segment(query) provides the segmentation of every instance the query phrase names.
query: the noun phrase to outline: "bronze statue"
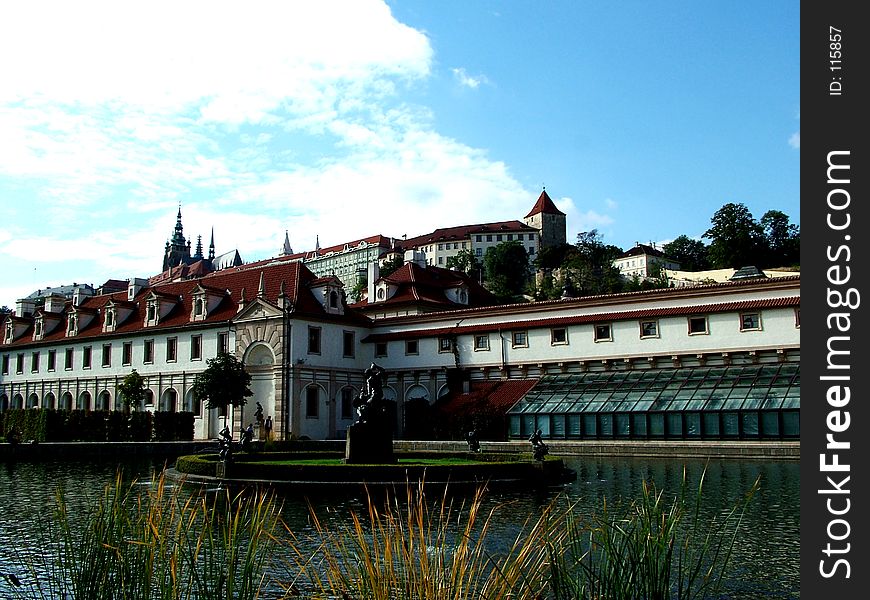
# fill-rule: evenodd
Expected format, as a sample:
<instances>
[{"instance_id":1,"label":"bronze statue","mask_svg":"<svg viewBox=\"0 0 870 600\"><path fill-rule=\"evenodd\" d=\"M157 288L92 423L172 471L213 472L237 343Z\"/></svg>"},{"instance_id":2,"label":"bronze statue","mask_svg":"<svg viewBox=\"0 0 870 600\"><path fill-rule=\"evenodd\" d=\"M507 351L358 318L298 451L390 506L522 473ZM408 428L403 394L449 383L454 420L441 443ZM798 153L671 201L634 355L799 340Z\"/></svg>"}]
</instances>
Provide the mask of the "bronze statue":
<instances>
[{"instance_id":1,"label":"bronze statue","mask_svg":"<svg viewBox=\"0 0 870 600\"><path fill-rule=\"evenodd\" d=\"M533 450L533 456L535 461L543 461L545 456L548 454L548 447L542 440L542 429L537 429L529 438L529 442L531 443Z\"/></svg>"}]
</instances>

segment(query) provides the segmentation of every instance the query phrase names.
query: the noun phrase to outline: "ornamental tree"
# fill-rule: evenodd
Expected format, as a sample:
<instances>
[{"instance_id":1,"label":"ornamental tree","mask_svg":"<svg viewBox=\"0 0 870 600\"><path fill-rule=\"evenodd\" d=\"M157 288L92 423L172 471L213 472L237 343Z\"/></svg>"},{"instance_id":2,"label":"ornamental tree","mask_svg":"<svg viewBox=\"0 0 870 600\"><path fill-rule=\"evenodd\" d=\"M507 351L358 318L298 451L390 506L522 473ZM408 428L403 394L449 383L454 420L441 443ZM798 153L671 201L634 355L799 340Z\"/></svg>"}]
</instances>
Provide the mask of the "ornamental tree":
<instances>
[{"instance_id":1,"label":"ornamental tree","mask_svg":"<svg viewBox=\"0 0 870 600\"><path fill-rule=\"evenodd\" d=\"M233 355L226 353L219 353L216 357L207 360L207 368L196 376L192 387L192 391L195 401L201 401L205 400L207 409L219 408L224 410L228 406L243 406L246 402L246 397L254 395L250 388L251 376L245 369L243 364Z\"/></svg>"},{"instance_id":2,"label":"ornamental tree","mask_svg":"<svg viewBox=\"0 0 870 600\"><path fill-rule=\"evenodd\" d=\"M122 381L117 390L121 397L125 407L125 410L129 412L131 408L135 410L141 410L142 404L146 397L145 380L134 368Z\"/></svg>"}]
</instances>

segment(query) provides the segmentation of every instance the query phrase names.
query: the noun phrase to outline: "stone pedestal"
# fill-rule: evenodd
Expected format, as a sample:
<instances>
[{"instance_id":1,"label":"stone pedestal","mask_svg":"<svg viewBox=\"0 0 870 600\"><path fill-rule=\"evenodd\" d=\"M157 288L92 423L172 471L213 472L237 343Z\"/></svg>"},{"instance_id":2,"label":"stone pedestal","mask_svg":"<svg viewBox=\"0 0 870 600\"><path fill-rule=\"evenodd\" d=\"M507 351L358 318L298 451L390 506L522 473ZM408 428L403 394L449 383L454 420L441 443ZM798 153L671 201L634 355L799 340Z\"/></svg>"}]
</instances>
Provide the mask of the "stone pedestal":
<instances>
[{"instance_id":1,"label":"stone pedestal","mask_svg":"<svg viewBox=\"0 0 870 600\"><path fill-rule=\"evenodd\" d=\"M392 441L392 432L388 426L379 426L373 423L365 422L357 422L348 428L346 436L346 448L344 462L348 464L387 464L396 462L393 452Z\"/></svg>"}]
</instances>

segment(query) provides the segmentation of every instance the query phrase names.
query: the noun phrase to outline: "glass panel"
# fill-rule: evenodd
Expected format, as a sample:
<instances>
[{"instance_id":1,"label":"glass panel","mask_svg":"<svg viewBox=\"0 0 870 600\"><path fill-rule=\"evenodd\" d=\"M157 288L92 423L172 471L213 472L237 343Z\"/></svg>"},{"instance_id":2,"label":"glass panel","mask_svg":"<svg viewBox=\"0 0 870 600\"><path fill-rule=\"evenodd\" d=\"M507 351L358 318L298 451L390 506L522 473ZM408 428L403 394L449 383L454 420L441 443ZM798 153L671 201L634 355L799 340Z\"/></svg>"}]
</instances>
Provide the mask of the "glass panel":
<instances>
[{"instance_id":1,"label":"glass panel","mask_svg":"<svg viewBox=\"0 0 870 600\"><path fill-rule=\"evenodd\" d=\"M685 409L688 403L688 400L673 400L666 408L666 410L671 411L681 411Z\"/></svg>"},{"instance_id":2,"label":"glass panel","mask_svg":"<svg viewBox=\"0 0 870 600\"><path fill-rule=\"evenodd\" d=\"M719 412L708 412L703 414L704 438L715 438L720 436L720 431Z\"/></svg>"},{"instance_id":3,"label":"glass panel","mask_svg":"<svg viewBox=\"0 0 870 600\"><path fill-rule=\"evenodd\" d=\"M667 433L668 437L682 437L683 433L682 418L682 413L666 413L667 429Z\"/></svg>"},{"instance_id":4,"label":"glass panel","mask_svg":"<svg viewBox=\"0 0 870 600\"><path fill-rule=\"evenodd\" d=\"M536 429L540 429L543 437L550 437L550 417L549 413L544 415L538 415L536 419Z\"/></svg>"},{"instance_id":5,"label":"glass panel","mask_svg":"<svg viewBox=\"0 0 870 600\"><path fill-rule=\"evenodd\" d=\"M552 431L552 437L559 438L565 438L565 414L555 414L551 415Z\"/></svg>"},{"instance_id":6,"label":"glass panel","mask_svg":"<svg viewBox=\"0 0 870 600\"><path fill-rule=\"evenodd\" d=\"M580 421L580 415L573 414L567 416L567 432L569 436L576 437L580 437L581 433Z\"/></svg>"},{"instance_id":7,"label":"glass panel","mask_svg":"<svg viewBox=\"0 0 870 600\"><path fill-rule=\"evenodd\" d=\"M522 427L521 436L526 437L532 434L535 430L535 419L534 415L523 414L522 417Z\"/></svg>"},{"instance_id":8,"label":"glass panel","mask_svg":"<svg viewBox=\"0 0 870 600\"><path fill-rule=\"evenodd\" d=\"M765 411L761 413L761 434L765 437L779 437L780 432L779 429L779 413L774 411Z\"/></svg>"},{"instance_id":9,"label":"glass panel","mask_svg":"<svg viewBox=\"0 0 870 600\"><path fill-rule=\"evenodd\" d=\"M686 437L698 438L701 434L701 414L694 412L684 413L685 427L684 433Z\"/></svg>"},{"instance_id":10,"label":"glass panel","mask_svg":"<svg viewBox=\"0 0 870 600\"><path fill-rule=\"evenodd\" d=\"M726 413L722 413L722 433L723 437L739 437L739 420L737 412L728 412Z\"/></svg>"},{"instance_id":11,"label":"glass panel","mask_svg":"<svg viewBox=\"0 0 870 600\"><path fill-rule=\"evenodd\" d=\"M614 416L615 420L614 425L616 435L620 437L628 437L630 433L630 415L625 413L618 413Z\"/></svg>"},{"instance_id":12,"label":"glass panel","mask_svg":"<svg viewBox=\"0 0 870 600\"><path fill-rule=\"evenodd\" d=\"M639 414L635 413L631 415L632 425L632 433L634 438L642 437L646 437L647 433L647 423L646 414Z\"/></svg>"},{"instance_id":13,"label":"glass panel","mask_svg":"<svg viewBox=\"0 0 870 600\"><path fill-rule=\"evenodd\" d=\"M599 415L599 422L600 426L599 435L601 437L613 437L613 413L604 413Z\"/></svg>"},{"instance_id":14,"label":"glass panel","mask_svg":"<svg viewBox=\"0 0 870 600\"><path fill-rule=\"evenodd\" d=\"M783 411L782 416L782 423L783 427L782 431L784 437L799 437L800 433L799 420L799 411L793 411Z\"/></svg>"},{"instance_id":15,"label":"glass panel","mask_svg":"<svg viewBox=\"0 0 870 600\"><path fill-rule=\"evenodd\" d=\"M653 437L664 437L664 415L661 413L648 413L649 419L649 435Z\"/></svg>"},{"instance_id":16,"label":"glass panel","mask_svg":"<svg viewBox=\"0 0 870 600\"><path fill-rule=\"evenodd\" d=\"M724 405L725 398L725 394L723 390L712 390L709 394L707 403L705 407L706 410L714 410L721 409Z\"/></svg>"},{"instance_id":17,"label":"glass panel","mask_svg":"<svg viewBox=\"0 0 870 600\"><path fill-rule=\"evenodd\" d=\"M704 398L694 399L688 402L685 409L692 410L699 410L705 407L707 400L704 396Z\"/></svg>"},{"instance_id":18,"label":"glass panel","mask_svg":"<svg viewBox=\"0 0 870 600\"><path fill-rule=\"evenodd\" d=\"M766 390L752 389L743 404L743 409L759 409L765 400L766 394Z\"/></svg>"},{"instance_id":19,"label":"glass panel","mask_svg":"<svg viewBox=\"0 0 870 600\"><path fill-rule=\"evenodd\" d=\"M521 437L521 428L520 417L516 415L511 415L509 420L510 434L509 432L510 437Z\"/></svg>"},{"instance_id":20,"label":"glass panel","mask_svg":"<svg viewBox=\"0 0 870 600\"><path fill-rule=\"evenodd\" d=\"M746 437L758 437L759 433L759 416L757 412L743 412L741 414L743 430L743 435Z\"/></svg>"},{"instance_id":21,"label":"glass panel","mask_svg":"<svg viewBox=\"0 0 870 600\"><path fill-rule=\"evenodd\" d=\"M788 409L795 408L800 408L800 401L799 397L788 397L783 400L782 405L782 409L790 408Z\"/></svg>"},{"instance_id":22,"label":"glass panel","mask_svg":"<svg viewBox=\"0 0 870 600\"><path fill-rule=\"evenodd\" d=\"M594 438L598 436L597 423L597 415L593 414L585 414L582 416L583 428L583 438Z\"/></svg>"}]
</instances>

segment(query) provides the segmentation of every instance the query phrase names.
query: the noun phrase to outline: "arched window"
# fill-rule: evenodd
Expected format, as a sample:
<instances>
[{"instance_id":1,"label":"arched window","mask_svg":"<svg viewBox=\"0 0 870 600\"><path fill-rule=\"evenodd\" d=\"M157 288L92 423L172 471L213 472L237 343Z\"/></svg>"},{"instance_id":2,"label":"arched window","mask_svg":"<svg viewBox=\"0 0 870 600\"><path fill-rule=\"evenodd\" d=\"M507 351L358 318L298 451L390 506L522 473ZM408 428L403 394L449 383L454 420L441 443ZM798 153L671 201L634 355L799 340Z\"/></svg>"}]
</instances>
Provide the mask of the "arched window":
<instances>
[{"instance_id":1,"label":"arched window","mask_svg":"<svg viewBox=\"0 0 870 600\"><path fill-rule=\"evenodd\" d=\"M330 308L338 308L338 295L336 291L332 291L330 294L329 298L329 302Z\"/></svg>"}]
</instances>

